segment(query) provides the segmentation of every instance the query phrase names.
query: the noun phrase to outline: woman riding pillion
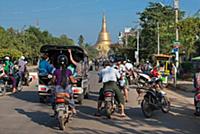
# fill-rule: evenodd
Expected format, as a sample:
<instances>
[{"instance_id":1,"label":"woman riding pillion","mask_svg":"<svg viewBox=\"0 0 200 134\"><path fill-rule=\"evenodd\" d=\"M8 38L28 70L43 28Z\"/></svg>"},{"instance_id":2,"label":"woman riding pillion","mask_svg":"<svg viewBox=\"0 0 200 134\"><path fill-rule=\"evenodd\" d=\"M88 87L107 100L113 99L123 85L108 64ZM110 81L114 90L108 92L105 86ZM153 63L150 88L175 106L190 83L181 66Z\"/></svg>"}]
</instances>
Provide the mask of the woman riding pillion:
<instances>
[{"instance_id":1,"label":"woman riding pillion","mask_svg":"<svg viewBox=\"0 0 200 134\"><path fill-rule=\"evenodd\" d=\"M73 93L71 85L71 83L76 83L76 81L73 76L71 71L68 68L67 70L68 61L67 57L65 55L62 55L58 56L58 63L60 66L60 68L59 68L54 71L53 80L56 86L55 89L55 94L60 93L67 93L71 96L66 96L70 98L69 104L71 109L74 114L76 113L74 100L73 99ZM53 100L52 106L54 110L55 107L55 102Z\"/></svg>"},{"instance_id":2,"label":"woman riding pillion","mask_svg":"<svg viewBox=\"0 0 200 134\"><path fill-rule=\"evenodd\" d=\"M122 117L126 116L124 112L124 98L121 92L120 91L119 87L117 85L117 79L121 78L120 77L120 75L118 71L112 67L111 66L109 61L105 61L104 64L104 69L102 69L99 73L99 80L103 82L103 88L100 89L99 94L98 102L97 107L97 112L95 114L96 116L100 116L100 112L103 99L104 101L104 97L103 93L105 89L112 89L115 93L115 98L121 108L121 115Z\"/></svg>"}]
</instances>

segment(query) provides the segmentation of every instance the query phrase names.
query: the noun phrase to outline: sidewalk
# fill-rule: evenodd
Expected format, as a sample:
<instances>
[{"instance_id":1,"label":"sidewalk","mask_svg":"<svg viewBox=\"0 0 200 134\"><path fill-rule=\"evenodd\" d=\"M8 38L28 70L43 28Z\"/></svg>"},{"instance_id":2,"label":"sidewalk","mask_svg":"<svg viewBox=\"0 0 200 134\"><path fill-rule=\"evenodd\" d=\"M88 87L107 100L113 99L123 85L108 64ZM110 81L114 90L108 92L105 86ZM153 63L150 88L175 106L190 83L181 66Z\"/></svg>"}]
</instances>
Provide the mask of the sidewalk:
<instances>
[{"instance_id":1,"label":"sidewalk","mask_svg":"<svg viewBox=\"0 0 200 134\"><path fill-rule=\"evenodd\" d=\"M171 90L175 89L187 92L194 92L195 91L193 86L193 82L191 81L178 80L176 86L171 82L169 82L169 88L174 88Z\"/></svg>"}]
</instances>

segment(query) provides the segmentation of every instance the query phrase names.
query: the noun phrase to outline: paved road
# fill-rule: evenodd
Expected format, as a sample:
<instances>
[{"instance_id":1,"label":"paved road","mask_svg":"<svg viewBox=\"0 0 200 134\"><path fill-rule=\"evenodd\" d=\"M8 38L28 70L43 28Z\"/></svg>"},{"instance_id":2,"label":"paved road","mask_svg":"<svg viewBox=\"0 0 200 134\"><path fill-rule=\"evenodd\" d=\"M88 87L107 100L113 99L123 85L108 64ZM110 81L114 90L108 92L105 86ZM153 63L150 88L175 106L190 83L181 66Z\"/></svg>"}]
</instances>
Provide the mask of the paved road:
<instances>
[{"instance_id":1,"label":"paved road","mask_svg":"<svg viewBox=\"0 0 200 134\"><path fill-rule=\"evenodd\" d=\"M84 104L80 106L77 106L78 111L78 115L69 123L66 132L60 131L58 127L55 119L49 116L52 112L51 107L45 104L39 103L35 85L35 81L30 87L26 87L23 92L12 95L5 96L0 98L0 134L56 134L61 134L65 133L74 134L106 134L104 133L112 134L116 133L129 134L191 134L197 134L200 126L200 118L193 116L194 109L192 103L193 99L191 93L183 93L185 92L167 90L170 99L172 103L172 107L170 113L166 114L159 111L155 111L153 118L147 120L142 114L140 106L137 101L137 95L133 87L130 91L129 100L126 106L126 111L127 117L122 119L119 116L119 114L115 113L112 120L109 120L103 116L101 117L97 117L93 116L96 110L96 106L97 92L101 85L97 83L96 72L91 72L89 76L90 76L90 84L91 94L89 100L84 100Z\"/></svg>"}]
</instances>

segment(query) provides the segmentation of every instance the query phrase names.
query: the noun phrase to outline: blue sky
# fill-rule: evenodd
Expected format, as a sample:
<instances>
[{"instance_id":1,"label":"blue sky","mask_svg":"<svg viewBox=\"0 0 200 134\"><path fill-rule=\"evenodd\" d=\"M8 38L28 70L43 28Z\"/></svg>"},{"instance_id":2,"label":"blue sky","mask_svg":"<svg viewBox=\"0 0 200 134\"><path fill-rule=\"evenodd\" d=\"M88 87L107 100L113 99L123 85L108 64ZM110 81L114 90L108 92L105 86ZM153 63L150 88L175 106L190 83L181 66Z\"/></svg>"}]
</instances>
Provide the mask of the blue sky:
<instances>
[{"instance_id":1,"label":"blue sky","mask_svg":"<svg viewBox=\"0 0 200 134\"><path fill-rule=\"evenodd\" d=\"M107 24L108 30L111 35L112 42L116 42L117 40L118 33L124 29L124 27L134 27L135 23L133 22L136 21L138 17L136 14L138 12L143 11L144 8L148 6L148 2L152 2L154 1L161 2L164 4L173 5L173 0L0 0L0 25L5 28L12 27L16 29L21 29L25 26L36 25L37 21L39 22L39 25L42 30L47 30L54 35L57 36L64 34L76 41L81 33L84 37L86 42L91 44L95 44L99 32L101 28L101 23L103 12L105 13L107 20ZM191 15L195 13L199 8L200 0L180 0L180 6L181 10L186 11L186 15Z\"/></svg>"}]
</instances>

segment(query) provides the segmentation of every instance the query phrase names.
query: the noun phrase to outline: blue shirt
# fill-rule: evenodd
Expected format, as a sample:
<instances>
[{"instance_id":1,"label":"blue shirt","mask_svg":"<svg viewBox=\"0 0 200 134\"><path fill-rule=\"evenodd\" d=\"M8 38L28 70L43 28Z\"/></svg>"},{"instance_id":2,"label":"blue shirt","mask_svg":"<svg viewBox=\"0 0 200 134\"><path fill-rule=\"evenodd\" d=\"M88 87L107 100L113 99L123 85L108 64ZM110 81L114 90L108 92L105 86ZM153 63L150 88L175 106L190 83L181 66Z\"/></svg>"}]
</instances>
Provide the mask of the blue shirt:
<instances>
[{"instance_id":1,"label":"blue shirt","mask_svg":"<svg viewBox=\"0 0 200 134\"><path fill-rule=\"evenodd\" d=\"M48 61L44 60L40 60L39 63L39 75L41 76L45 76L49 74L54 74L52 73L56 70L55 69L52 65L50 65Z\"/></svg>"},{"instance_id":2,"label":"blue shirt","mask_svg":"<svg viewBox=\"0 0 200 134\"><path fill-rule=\"evenodd\" d=\"M120 77L120 72L119 74L118 70L114 69L113 67L107 66L105 68L100 71L99 76L103 83L111 81L117 82L117 79L121 78Z\"/></svg>"}]
</instances>

